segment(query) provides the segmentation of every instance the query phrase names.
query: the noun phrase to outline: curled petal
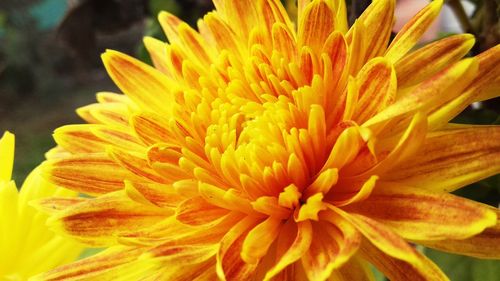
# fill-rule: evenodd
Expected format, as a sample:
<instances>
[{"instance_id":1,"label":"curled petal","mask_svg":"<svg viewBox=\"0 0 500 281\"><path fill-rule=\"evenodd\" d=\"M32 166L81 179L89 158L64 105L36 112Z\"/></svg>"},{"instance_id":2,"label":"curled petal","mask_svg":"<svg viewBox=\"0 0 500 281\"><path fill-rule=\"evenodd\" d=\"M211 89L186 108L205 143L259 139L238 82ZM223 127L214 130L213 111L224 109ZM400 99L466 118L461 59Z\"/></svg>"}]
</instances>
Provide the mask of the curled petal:
<instances>
[{"instance_id":1,"label":"curled petal","mask_svg":"<svg viewBox=\"0 0 500 281\"><path fill-rule=\"evenodd\" d=\"M408 240L425 240L462 239L478 234L488 227L495 225L496 221L495 213L486 207L472 201L444 193L433 193L420 189L394 184L380 183L369 198L361 202L348 206L347 210L367 216L380 222Z\"/></svg>"}]
</instances>

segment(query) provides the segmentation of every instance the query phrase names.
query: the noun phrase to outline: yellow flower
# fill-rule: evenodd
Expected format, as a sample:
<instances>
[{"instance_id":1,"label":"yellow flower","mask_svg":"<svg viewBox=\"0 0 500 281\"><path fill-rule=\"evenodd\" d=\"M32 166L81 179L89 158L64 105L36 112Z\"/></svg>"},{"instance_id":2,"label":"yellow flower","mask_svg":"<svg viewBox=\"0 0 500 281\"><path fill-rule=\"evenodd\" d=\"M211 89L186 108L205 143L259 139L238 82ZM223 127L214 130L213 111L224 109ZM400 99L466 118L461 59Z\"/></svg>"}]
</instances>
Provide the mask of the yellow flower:
<instances>
[{"instance_id":1,"label":"yellow flower","mask_svg":"<svg viewBox=\"0 0 500 281\"><path fill-rule=\"evenodd\" d=\"M44 163L44 172L52 183L92 196L75 204L62 204L51 219L51 227L92 245L109 247L104 253L51 271L39 277L44 280L106 276L155 280L372 280L367 263L372 263L392 280L446 280L439 268L412 247L408 241L438 249L482 258L500 258L500 227L496 225L498 210L448 193L500 171L500 127L448 124L457 114L473 102L497 96L500 73L500 45L474 58L461 59L475 43L471 35L453 35L413 51L414 45L439 12L443 1L433 1L413 18L389 44L395 0L375 0L354 25L348 28L344 1L298 1L296 27L278 0L215 0L216 10L198 22L198 32L171 14L161 13L159 18L170 44L148 37L144 41L154 63L154 68L114 50L102 55L108 73L124 94L98 93L98 103L78 109L78 114L90 124L64 126L55 131L54 138L67 155ZM57 200L48 199L40 205L59 206Z\"/></svg>"},{"instance_id":2,"label":"yellow flower","mask_svg":"<svg viewBox=\"0 0 500 281\"><path fill-rule=\"evenodd\" d=\"M51 196L71 196L74 192L52 186L42 179L37 168L27 178L19 193L11 177L14 155L14 135L6 131L0 141L0 280L25 280L34 275L51 269L62 264L74 261L79 255L83 248L82 244L70 239L60 237L47 229L46 224L47 216L41 213L29 205L30 201Z\"/></svg>"}]
</instances>

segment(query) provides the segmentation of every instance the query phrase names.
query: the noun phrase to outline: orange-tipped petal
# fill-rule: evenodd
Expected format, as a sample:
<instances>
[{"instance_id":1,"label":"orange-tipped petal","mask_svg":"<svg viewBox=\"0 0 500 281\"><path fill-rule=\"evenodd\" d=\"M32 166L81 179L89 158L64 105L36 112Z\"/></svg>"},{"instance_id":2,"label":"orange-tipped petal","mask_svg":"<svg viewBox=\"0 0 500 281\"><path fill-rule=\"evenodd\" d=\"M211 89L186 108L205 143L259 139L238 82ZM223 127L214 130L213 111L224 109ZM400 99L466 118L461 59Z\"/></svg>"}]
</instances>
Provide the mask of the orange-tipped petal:
<instances>
[{"instance_id":1,"label":"orange-tipped petal","mask_svg":"<svg viewBox=\"0 0 500 281\"><path fill-rule=\"evenodd\" d=\"M434 132L426 138L423 146L412 160L404 163L396 169L381 178L436 191L452 191L500 172L500 145L498 141L500 138L500 127L494 126L460 128Z\"/></svg>"},{"instance_id":2,"label":"orange-tipped petal","mask_svg":"<svg viewBox=\"0 0 500 281\"><path fill-rule=\"evenodd\" d=\"M425 240L462 239L470 237L481 232L486 228L495 225L496 221L495 213L488 208L469 200L443 193L433 193L420 189L407 187L396 183L392 184L381 183L367 200L348 206L347 210L367 216L382 223L404 238L410 240Z\"/></svg>"},{"instance_id":3,"label":"orange-tipped petal","mask_svg":"<svg viewBox=\"0 0 500 281\"><path fill-rule=\"evenodd\" d=\"M443 4L443 0L434 0L419 12L407 23L403 27L391 43L386 52L385 55L391 62L395 63L400 59L418 42L420 38L430 26L437 17Z\"/></svg>"},{"instance_id":4,"label":"orange-tipped petal","mask_svg":"<svg viewBox=\"0 0 500 281\"><path fill-rule=\"evenodd\" d=\"M121 53L114 51L107 51L102 56L103 61L108 73L120 89L135 102L143 108L147 108L153 111L169 115L171 114L174 103L175 102L171 93L175 88L175 84L171 83L168 77L154 68L140 61Z\"/></svg>"}]
</instances>

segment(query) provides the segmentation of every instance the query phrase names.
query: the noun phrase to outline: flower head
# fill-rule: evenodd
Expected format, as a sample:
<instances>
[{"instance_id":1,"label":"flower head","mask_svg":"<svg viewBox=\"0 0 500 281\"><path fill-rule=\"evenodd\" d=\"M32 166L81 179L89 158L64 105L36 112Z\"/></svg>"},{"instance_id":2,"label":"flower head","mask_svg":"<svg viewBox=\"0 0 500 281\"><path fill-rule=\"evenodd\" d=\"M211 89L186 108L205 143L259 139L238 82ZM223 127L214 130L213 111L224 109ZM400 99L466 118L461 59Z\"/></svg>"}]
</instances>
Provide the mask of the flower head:
<instances>
[{"instance_id":1,"label":"flower head","mask_svg":"<svg viewBox=\"0 0 500 281\"><path fill-rule=\"evenodd\" d=\"M74 192L52 186L42 179L37 168L27 178L19 192L11 178L14 156L14 135L6 131L0 140L0 266L0 280L25 280L34 275L46 271L62 264L74 261L80 254L83 249L83 245L71 239L64 238L55 234L46 228L47 216L38 211L30 205L30 201L51 196L71 196Z\"/></svg>"},{"instance_id":2,"label":"flower head","mask_svg":"<svg viewBox=\"0 0 500 281\"><path fill-rule=\"evenodd\" d=\"M438 13L443 1L434 1L422 10L390 41L395 0L375 0L351 28L347 25L345 1L330 0L298 1L297 19L291 20L278 0L243 1L215 0L216 9L198 22L198 32L166 11L158 16L170 44L148 37L144 41L154 63L154 68L119 52L107 51L102 57L108 73L124 94L98 93L98 103L78 109L78 114L90 124L63 126L53 134L63 154L44 163L44 172L52 183L93 196L70 205L65 201L51 219L52 227L89 244L109 247L104 253L41 275L46 279L122 274L167 280L327 280L370 280L369 261L393 280L441 280L447 277L430 261L414 249L407 241L473 256L499 258L497 210L447 193L500 171L500 127L459 125L447 123L470 103L496 96L500 73L500 46L475 57L461 60L475 42L471 35L455 35L411 51ZM58 199L47 199L42 205L58 205Z\"/></svg>"}]
</instances>

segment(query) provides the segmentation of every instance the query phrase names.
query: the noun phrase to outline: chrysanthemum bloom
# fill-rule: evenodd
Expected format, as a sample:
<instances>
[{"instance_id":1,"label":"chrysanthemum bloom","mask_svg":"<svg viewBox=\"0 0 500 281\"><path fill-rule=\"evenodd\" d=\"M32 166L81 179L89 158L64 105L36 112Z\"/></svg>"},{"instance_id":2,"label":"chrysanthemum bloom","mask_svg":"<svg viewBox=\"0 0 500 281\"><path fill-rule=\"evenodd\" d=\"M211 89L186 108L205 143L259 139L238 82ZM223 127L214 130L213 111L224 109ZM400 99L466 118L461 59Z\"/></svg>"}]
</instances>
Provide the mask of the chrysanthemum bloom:
<instances>
[{"instance_id":1,"label":"chrysanthemum bloom","mask_svg":"<svg viewBox=\"0 0 500 281\"><path fill-rule=\"evenodd\" d=\"M51 269L55 267L75 260L80 254L83 249L83 245L71 239L64 238L55 234L46 227L47 216L29 205L30 201L51 196L74 196L75 192L68 190L54 187L41 178L38 167L29 175L19 192L11 178L14 154L14 135L6 131L0 141L0 280L25 280L34 275Z\"/></svg>"},{"instance_id":2,"label":"chrysanthemum bloom","mask_svg":"<svg viewBox=\"0 0 500 281\"><path fill-rule=\"evenodd\" d=\"M370 262L393 280L446 280L442 272L408 242L480 258L500 258L500 227L496 225L498 210L448 193L500 171L500 127L449 124L450 120L471 103L496 96L500 80L500 45L474 58L462 59L475 42L471 35L453 35L416 50L411 50L439 12L443 1L435 1L418 13L389 44L395 1L376 0L352 26L348 28L344 1L298 1L298 19L291 20L278 0L242 1L216 0L216 9L198 22L198 32L169 13L158 16L170 43L145 38L155 68L115 51L107 51L102 58L111 77L125 95L98 93L98 103L78 109L78 114L90 124L60 127L53 135L66 156L44 163L44 173L52 183L92 196L78 202L55 198L40 202L41 206L57 206L51 221L52 227L91 245L109 247L104 253L43 274L39 279L56 280L68 278L116 278L144 280L371 280Z\"/></svg>"}]
</instances>

